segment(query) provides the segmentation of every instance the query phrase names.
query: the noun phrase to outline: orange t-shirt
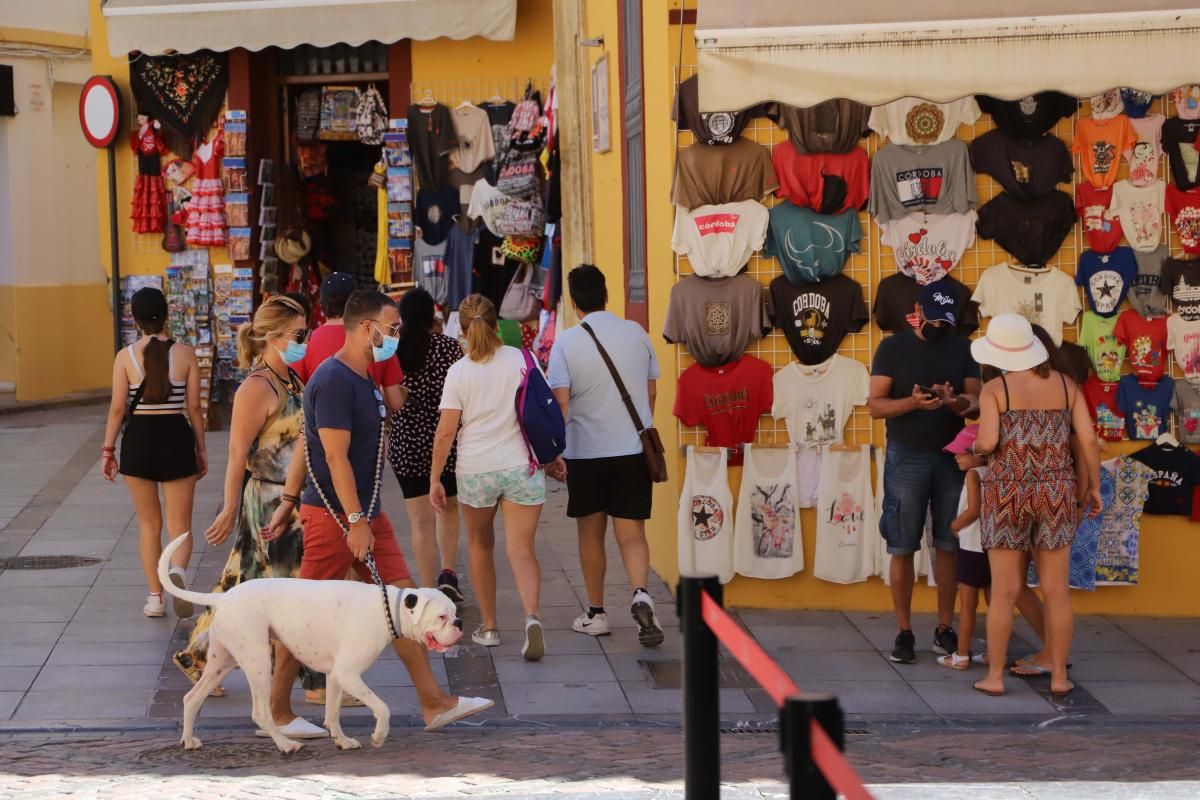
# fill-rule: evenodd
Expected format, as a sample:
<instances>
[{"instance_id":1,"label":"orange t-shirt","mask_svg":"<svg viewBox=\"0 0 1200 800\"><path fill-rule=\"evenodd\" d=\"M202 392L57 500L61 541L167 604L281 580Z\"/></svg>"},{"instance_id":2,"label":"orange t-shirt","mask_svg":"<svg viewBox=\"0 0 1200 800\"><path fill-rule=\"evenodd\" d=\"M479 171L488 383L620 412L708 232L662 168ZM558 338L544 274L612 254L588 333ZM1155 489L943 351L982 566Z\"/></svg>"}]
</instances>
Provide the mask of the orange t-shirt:
<instances>
[{"instance_id":1,"label":"orange t-shirt","mask_svg":"<svg viewBox=\"0 0 1200 800\"><path fill-rule=\"evenodd\" d=\"M1112 186L1117 179L1121 153L1135 143L1138 138L1126 115L1120 114L1108 119L1081 118L1076 122L1072 151L1079 155L1082 172L1087 181L1097 188Z\"/></svg>"}]
</instances>

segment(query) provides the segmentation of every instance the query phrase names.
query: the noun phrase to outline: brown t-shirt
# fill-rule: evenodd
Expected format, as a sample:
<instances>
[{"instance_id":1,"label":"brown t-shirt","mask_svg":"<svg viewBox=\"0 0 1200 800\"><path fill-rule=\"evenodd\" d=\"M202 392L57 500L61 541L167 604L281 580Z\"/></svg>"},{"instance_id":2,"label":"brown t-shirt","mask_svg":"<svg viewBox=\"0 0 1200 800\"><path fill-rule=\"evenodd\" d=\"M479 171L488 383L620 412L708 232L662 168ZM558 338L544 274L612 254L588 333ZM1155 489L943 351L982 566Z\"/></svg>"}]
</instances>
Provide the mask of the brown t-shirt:
<instances>
[{"instance_id":1,"label":"brown t-shirt","mask_svg":"<svg viewBox=\"0 0 1200 800\"><path fill-rule=\"evenodd\" d=\"M707 367L716 367L735 361L742 356L747 346L770 330L764 303L763 289L756 279L746 274L712 280L690 275L672 287L663 333L664 339L670 343L684 343L697 362Z\"/></svg>"},{"instance_id":2,"label":"brown t-shirt","mask_svg":"<svg viewBox=\"0 0 1200 800\"><path fill-rule=\"evenodd\" d=\"M740 137L729 145L710 145L698 143L679 151L672 196L673 203L688 210L704 205L717 205L745 200L760 200L780 186L772 165L770 150L748 139Z\"/></svg>"},{"instance_id":3,"label":"brown t-shirt","mask_svg":"<svg viewBox=\"0 0 1200 800\"><path fill-rule=\"evenodd\" d=\"M851 100L838 99L826 101L810 108L799 108L781 103L773 103L767 107L765 114L787 132L790 140L799 154L822 153L848 153L868 131L868 122L871 111L870 107Z\"/></svg>"},{"instance_id":4,"label":"brown t-shirt","mask_svg":"<svg viewBox=\"0 0 1200 800\"><path fill-rule=\"evenodd\" d=\"M698 141L711 145L731 144L739 137L749 120L763 115L765 105L758 105L738 111L720 112L700 112L698 98L698 76L694 75L680 83L675 104L672 109L672 119L680 122L681 126L691 130Z\"/></svg>"}]
</instances>

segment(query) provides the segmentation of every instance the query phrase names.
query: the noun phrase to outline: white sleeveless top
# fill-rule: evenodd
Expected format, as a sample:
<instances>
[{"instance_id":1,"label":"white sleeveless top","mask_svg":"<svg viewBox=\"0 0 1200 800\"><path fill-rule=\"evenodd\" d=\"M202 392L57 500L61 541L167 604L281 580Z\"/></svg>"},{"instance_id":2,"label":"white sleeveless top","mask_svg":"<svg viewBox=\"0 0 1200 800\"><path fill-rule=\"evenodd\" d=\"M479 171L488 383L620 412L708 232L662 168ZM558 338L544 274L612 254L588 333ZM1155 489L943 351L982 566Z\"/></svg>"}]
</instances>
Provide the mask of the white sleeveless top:
<instances>
[{"instance_id":1,"label":"white sleeveless top","mask_svg":"<svg viewBox=\"0 0 1200 800\"><path fill-rule=\"evenodd\" d=\"M716 452L697 452L694 447L688 447L686 473L678 510L678 556L680 573L687 575L716 574L722 583L730 581L734 575L733 554L734 529L733 514L733 498L728 482L726 454L724 450Z\"/></svg>"},{"instance_id":2,"label":"white sleeveless top","mask_svg":"<svg viewBox=\"0 0 1200 800\"><path fill-rule=\"evenodd\" d=\"M974 522L959 531L958 536L959 547L970 552L983 553L979 521L978 517ZM960 515L966 510L968 497L966 479L964 483L958 506L958 514ZM979 467L972 470L978 473L981 481L986 477L987 467Z\"/></svg>"},{"instance_id":3,"label":"white sleeveless top","mask_svg":"<svg viewBox=\"0 0 1200 800\"><path fill-rule=\"evenodd\" d=\"M876 541L880 538L870 475L871 460L870 449L865 447L854 451L827 450L823 456L819 498L816 513L816 545L813 572L815 577L831 582L847 584L865 581L875 572L877 547Z\"/></svg>"},{"instance_id":4,"label":"white sleeveless top","mask_svg":"<svg viewBox=\"0 0 1200 800\"><path fill-rule=\"evenodd\" d=\"M792 446L785 449L763 448L758 449L746 444L743 472L739 494L734 543L734 567L738 574L761 579L777 579L789 577L805 569L800 520L800 490L796 451Z\"/></svg>"},{"instance_id":5,"label":"white sleeveless top","mask_svg":"<svg viewBox=\"0 0 1200 800\"><path fill-rule=\"evenodd\" d=\"M173 412L181 414L185 412L186 388L186 381L178 382L173 379L174 373L174 345L168 348L168 376L170 388L168 395L165 401L161 403L148 403L141 399L133 412L134 415L156 413ZM127 348L128 355L139 378L139 383L135 385L130 385L128 392L128 402L132 402L145 378L143 367L137 360L132 343Z\"/></svg>"}]
</instances>

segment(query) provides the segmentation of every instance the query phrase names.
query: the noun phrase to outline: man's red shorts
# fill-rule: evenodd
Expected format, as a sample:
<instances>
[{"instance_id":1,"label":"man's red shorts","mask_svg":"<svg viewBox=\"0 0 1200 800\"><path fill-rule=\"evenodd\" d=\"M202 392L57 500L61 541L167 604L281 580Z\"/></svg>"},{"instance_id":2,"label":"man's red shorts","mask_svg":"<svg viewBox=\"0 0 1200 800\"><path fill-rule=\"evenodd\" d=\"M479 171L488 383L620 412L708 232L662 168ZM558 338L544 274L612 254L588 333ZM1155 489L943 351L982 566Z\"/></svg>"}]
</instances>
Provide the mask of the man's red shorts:
<instances>
[{"instance_id":1,"label":"man's red shorts","mask_svg":"<svg viewBox=\"0 0 1200 800\"><path fill-rule=\"evenodd\" d=\"M303 554L299 577L303 579L326 580L342 580L352 565L363 581L372 582L370 573L364 563L356 560L348 547L344 533L327 509L309 505L302 505L299 512L299 520L303 530ZM409 580L411 576L387 515L383 512L369 523L374 536L373 556L381 578L387 584Z\"/></svg>"}]
</instances>

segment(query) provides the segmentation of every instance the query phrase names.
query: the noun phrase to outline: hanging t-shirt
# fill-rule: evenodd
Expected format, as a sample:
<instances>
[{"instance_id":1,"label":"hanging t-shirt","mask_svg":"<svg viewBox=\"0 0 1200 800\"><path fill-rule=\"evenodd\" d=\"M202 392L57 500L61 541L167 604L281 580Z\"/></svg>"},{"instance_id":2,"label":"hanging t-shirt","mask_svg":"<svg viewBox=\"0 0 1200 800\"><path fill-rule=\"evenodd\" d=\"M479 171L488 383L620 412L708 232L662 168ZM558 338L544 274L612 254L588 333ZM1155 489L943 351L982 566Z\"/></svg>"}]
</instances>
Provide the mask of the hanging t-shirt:
<instances>
[{"instance_id":1,"label":"hanging t-shirt","mask_svg":"<svg viewBox=\"0 0 1200 800\"><path fill-rule=\"evenodd\" d=\"M814 154L799 154L790 140L784 140L774 146L772 153L773 166L780 186L775 195L788 199L797 206L810 208L824 214L835 214L850 209L860 209L866 203L869 193L870 165L866 150L856 147L843 154L822 153Z\"/></svg>"},{"instance_id":2,"label":"hanging t-shirt","mask_svg":"<svg viewBox=\"0 0 1200 800\"><path fill-rule=\"evenodd\" d=\"M1115 316L1137 272L1137 266L1133 250L1127 247L1118 247L1110 253L1100 254L1089 251L1081 252L1075 278L1076 284L1084 288L1086 296L1093 311L1102 316L1109 317Z\"/></svg>"},{"instance_id":3,"label":"hanging t-shirt","mask_svg":"<svg viewBox=\"0 0 1200 800\"><path fill-rule=\"evenodd\" d=\"M1126 345L1114 334L1118 316L1101 316L1091 311L1083 311L1078 335L1088 354L1097 376L1101 381L1112 382L1119 380L1126 353Z\"/></svg>"},{"instance_id":4,"label":"hanging t-shirt","mask_svg":"<svg viewBox=\"0 0 1200 800\"><path fill-rule=\"evenodd\" d=\"M673 252L687 257L694 273L704 277L725 277L737 274L747 263L753 253L762 249L768 225L768 211L760 202L750 200L718 206L701 206L690 211L677 206L672 244Z\"/></svg>"},{"instance_id":5,"label":"hanging t-shirt","mask_svg":"<svg viewBox=\"0 0 1200 800\"><path fill-rule=\"evenodd\" d=\"M1113 88L1092 96L1088 99L1091 110L1091 118L1101 120L1110 119L1123 113L1123 105L1119 88Z\"/></svg>"},{"instance_id":6,"label":"hanging t-shirt","mask_svg":"<svg viewBox=\"0 0 1200 800\"><path fill-rule=\"evenodd\" d=\"M1052 260L1075 223L1076 211L1070 196L1058 189L1037 198L1021 199L1003 191L980 208L978 214L977 233L980 238L993 240L1022 264L1030 266L1042 266Z\"/></svg>"},{"instance_id":7,"label":"hanging t-shirt","mask_svg":"<svg viewBox=\"0 0 1200 800\"><path fill-rule=\"evenodd\" d=\"M718 205L746 200L759 200L779 187L772 165L770 150L748 138L740 137L728 145L709 145L699 142L679 151L672 193L672 203L689 210L705 205Z\"/></svg>"},{"instance_id":8,"label":"hanging t-shirt","mask_svg":"<svg viewBox=\"0 0 1200 800\"><path fill-rule=\"evenodd\" d=\"M1168 298L1161 286L1161 276L1163 265L1169 253L1168 247L1164 244L1150 252L1133 251L1138 270L1127 296L1132 307L1142 316L1164 316L1170 312Z\"/></svg>"},{"instance_id":9,"label":"hanging t-shirt","mask_svg":"<svg viewBox=\"0 0 1200 800\"><path fill-rule=\"evenodd\" d=\"M453 109L451 115L458 146L454 154L457 167L464 172L473 172L483 164L495 157L497 151L491 128L491 122L485 110L465 102Z\"/></svg>"},{"instance_id":10,"label":"hanging t-shirt","mask_svg":"<svg viewBox=\"0 0 1200 800\"><path fill-rule=\"evenodd\" d=\"M1165 207L1168 215L1179 236L1184 252L1194 254L1200 253L1200 189L1185 191L1178 189L1175 185L1166 186L1165 197Z\"/></svg>"},{"instance_id":11,"label":"hanging t-shirt","mask_svg":"<svg viewBox=\"0 0 1200 800\"><path fill-rule=\"evenodd\" d=\"M1186 381L1200 386L1200 320L1186 320L1178 314L1172 314L1167 319L1167 349L1173 351L1175 362L1183 373Z\"/></svg>"},{"instance_id":12,"label":"hanging t-shirt","mask_svg":"<svg viewBox=\"0 0 1200 800\"><path fill-rule=\"evenodd\" d=\"M867 580L875 572L875 552L878 528L870 476L871 455L869 446L850 451L828 450L823 456L819 498L816 510L816 538L813 572L815 578L841 584L851 584Z\"/></svg>"},{"instance_id":13,"label":"hanging t-shirt","mask_svg":"<svg viewBox=\"0 0 1200 800\"><path fill-rule=\"evenodd\" d=\"M1124 113L1132 120L1145 117L1156 96L1151 93L1129 88L1121 88L1120 92Z\"/></svg>"},{"instance_id":14,"label":"hanging t-shirt","mask_svg":"<svg viewBox=\"0 0 1200 800\"><path fill-rule=\"evenodd\" d=\"M758 105L738 111L722 112L700 112L698 97L698 75L693 75L680 83L675 103L672 109L672 120L680 122L680 127L690 129L698 141L710 145L730 144L736 140L750 120L763 114L764 106Z\"/></svg>"},{"instance_id":15,"label":"hanging t-shirt","mask_svg":"<svg viewBox=\"0 0 1200 800\"><path fill-rule=\"evenodd\" d=\"M1076 121L1072 151L1079 156L1083 177L1095 186L1110 186L1117 180L1121 152L1132 146L1137 139L1129 120L1123 113L1107 119L1082 118Z\"/></svg>"},{"instance_id":16,"label":"hanging t-shirt","mask_svg":"<svg viewBox=\"0 0 1200 800\"><path fill-rule=\"evenodd\" d=\"M1045 135L1032 140L1015 139L998 130L992 130L973 140L969 147L971 163L975 171L993 177L1004 190L1018 197L1029 198L1037 197L1055 189L1058 183L1070 183L1074 172L1073 160L1065 144L1057 137Z\"/></svg>"},{"instance_id":17,"label":"hanging t-shirt","mask_svg":"<svg viewBox=\"0 0 1200 800\"><path fill-rule=\"evenodd\" d=\"M489 298L498 309L502 303L503 297L522 262L505 256L502 247L503 239L496 236L485 227L476 227L476 240L472 274L472 290Z\"/></svg>"},{"instance_id":18,"label":"hanging t-shirt","mask_svg":"<svg viewBox=\"0 0 1200 800\"><path fill-rule=\"evenodd\" d=\"M1200 85L1190 84L1178 87L1170 92L1169 97L1175 106L1178 117L1188 120L1200 119Z\"/></svg>"},{"instance_id":19,"label":"hanging t-shirt","mask_svg":"<svg viewBox=\"0 0 1200 800\"><path fill-rule=\"evenodd\" d=\"M744 356L731 364L712 368L694 363L679 376L673 413L686 426L704 426L707 432L706 445L720 447L736 447L753 440L760 417L770 411L773 402L772 369L766 362L752 356Z\"/></svg>"},{"instance_id":20,"label":"hanging t-shirt","mask_svg":"<svg viewBox=\"0 0 1200 800\"><path fill-rule=\"evenodd\" d=\"M776 373L773 378L773 402L771 413L774 419L785 419L790 441L807 445L819 445L843 442L843 430L855 406L867 404L869 376L866 367L856 360L835 354L828 361L815 365L803 365L793 362Z\"/></svg>"},{"instance_id":21,"label":"hanging t-shirt","mask_svg":"<svg viewBox=\"0 0 1200 800\"><path fill-rule=\"evenodd\" d=\"M459 213L466 214L470 206L475 185L481 180L485 180L487 175L487 166L482 166L472 172L464 172L457 168L451 168L448 174L448 185L454 188L458 193Z\"/></svg>"},{"instance_id":22,"label":"hanging t-shirt","mask_svg":"<svg viewBox=\"0 0 1200 800\"><path fill-rule=\"evenodd\" d=\"M960 549L976 553L983 553L980 527L978 519L958 531L957 538ZM967 474L958 504L958 517L966 511L968 503L968 494L966 482L970 478ZM987 466L981 466L969 470L976 472L981 482L987 477Z\"/></svg>"},{"instance_id":23,"label":"hanging t-shirt","mask_svg":"<svg viewBox=\"0 0 1200 800\"><path fill-rule=\"evenodd\" d=\"M924 287L913 277L899 272L882 278L876 289L872 315L881 330L894 333L913 328L916 324L915 308ZM978 306L971 299L971 290L952 276L948 275L941 279L940 284L945 292L952 295L955 300L956 329L961 335L970 336L979 326Z\"/></svg>"},{"instance_id":24,"label":"hanging t-shirt","mask_svg":"<svg viewBox=\"0 0 1200 800\"><path fill-rule=\"evenodd\" d=\"M1096 585L1129 585L1138 583L1138 549L1141 517L1149 495L1151 478L1154 472L1149 466L1123 455L1111 461L1102 463L1102 467L1112 475L1114 488L1111 505L1106 504L1101 516L1096 575Z\"/></svg>"},{"instance_id":25,"label":"hanging t-shirt","mask_svg":"<svg viewBox=\"0 0 1200 800\"><path fill-rule=\"evenodd\" d=\"M997 128L1013 138L1027 140L1036 138L1050 131L1060 119L1071 117L1078 111L1078 101L1074 97L1055 91L1045 91L1016 100L1009 101L1001 100L985 95L976 95L976 100L980 109L991 116Z\"/></svg>"},{"instance_id":26,"label":"hanging t-shirt","mask_svg":"<svg viewBox=\"0 0 1200 800\"><path fill-rule=\"evenodd\" d=\"M1117 402L1119 410L1125 415L1127 437L1133 440L1153 440L1162 434L1168 432L1170 410L1174 394L1174 380L1169 376L1164 376L1155 384L1146 387L1140 383L1135 375L1126 375L1119 381Z\"/></svg>"},{"instance_id":27,"label":"hanging t-shirt","mask_svg":"<svg viewBox=\"0 0 1200 800\"><path fill-rule=\"evenodd\" d=\"M1118 406L1118 382L1103 382L1096 376L1089 376L1082 386L1083 395L1093 418L1096 433L1100 438L1110 441L1120 441L1125 439L1125 416Z\"/></svg>"},{"instance_id":28,"label":"hanging t-shirt","mask_svg":"<svg viewBox=\"0 0 1200 800\"><path fill-rule=\"evenodd\" d=\"M439 103L431 106L411 105L407 113L407 134L419 187L423 189L437 191L445 185L448 177L449 161L448 155L456 150L458 144L449 108Z\"/></svg>"},{"instance_id":29,"label":"hanging t-shirt","mask_svg":"<svg viewBox=\"0 0 1200 800\"><path fill-rule=\"evenodd\" d=\"M664 339L669 343L684 343L693 357L703 366L716 367L739 360L750 342L759 340L770 328L764 306L762 287L754 277L742 274L727 278L709 279L693 276L682 279L672 287L663 332Z\"/></svg>"},{"instance_id":30,"label":"hanging t-shirt","mask_svg":"<svg viewBox=\"0 0 1200 800\"><path fill-rule=\"evenodd\" d=\"M764 255L777 258L786 277L794 283L811 283L841 273L849 254L858 252L862 233L857 211L852 209L836 215L826 216L785 201L770 209L766 241L763 249Z\"/></svg>"},{"instance_id":31,"label":"hanging t-shirt","mask_svg":"<svg viewBox=\"0 0 1200 800\"><path fill-rule=\"evenodd\" d=\"M728 481L726 456L724 452L699 452L693 447L688 447L686 472L680 498L677 521L679 571L684 575L715 574L723 584L733 579L734 504Z\"/></svg>"},{"instance_id":32,"label":"hanging t-shirt","mask_svg":"<svg viewBox=\"0 0 1200 800\"><path fill-rule=\"evenodd\" d=\"M1178 437L1183 444L1200 444L1200 388L1187 381L1175 381L1175 395L1173 401L1173 406L1176 416Z\"/></svg>"},{"instance_id":33,"label":"hanging t-shirt","mask_svg":"<svg viewBox=\"0 0 1200 800\"><path fill-rule=\"evenodd\" d=\"M1117 181L1113 188L1113 196L1109 211L1112 216L1120 218L1124 234L1133 248L1142 251L1151 251L1158 247L1161 240L1165 192L1165 184L1159 179L1145 186L1135 186L1127 180Z\"/></svg>"},{"instance_id":34,"label":"hanging t-shirt","mask_svg":"<svg viewBox=\"0 0 1200 800\"><path fill-rule=\"evenodd\" d=\"M476 250L477 228L456 224L451 227L447 238L444 258L447 281L447 289L446 306L452 310L457 310L462 301L472 292L472 269Z\"/></svg>"},{"instance_id":35,"label":"hanging t-shirt","mask_svg":"<svg viewBox=\"0 0 1200 800\"><path fill-rule=\"evenodd\" d=\"M419 189L416 198L414 223L421 231L420 236L428 245L437 245L445 242L449 229L454 223L454 216L460 214L459 191L448 183L440 189L435 191Z\"/></svg>"},{"instance_id":36,"label":"hanging t-shirt","mask_svg":"<svg viewBox=\"0 0 1200 800\"><path fill-rule=\"evenodd\" d=\"M913 97L907 97L873 108L868 121L869 128L894 143L905 145L935 145L954 138L960 125L973 125L978 119L981 112L973 96L968 96L946 103L935 103Z\"/></svg>"},{"instance_id":37,"label":"hanging t-shirt","mask_svg":"<svg viewBox=\"0 0 1200 800\"><path fill-rule=\"evenodd\" d=\"M1146 117L1129 120L1136 135L1136 140L1123 154L1129 165L1128 181L1136 186L1145 186L1155 181L1158 176L1158 163L1162 154L1161 133L1165 118L1163 114L1152 114Z\"/></svg>"},{"instance_id":38,"label":"hanging t-shirt","mask_svg":"<svg viewBox=\"0 0 1200 800\"><path fill-rule=\"evenodd\" d=\"M1060 270L1052 268L1036 273L1013 268L1006 264L1000 264L989 268L981 274L972 299L979 304L981 317L990 317L1009 312L1020 314L1032 323L1040 325L1046 330L1057 344L1061 343L1063 325L1073 322L1079 314L1081 307L1073 280Z\"/></svg>"},{"instance_id":39,"label":"hanging t-shirt","mask_svg":"<svg viewBox=\"0 0 1200 800\"><path fill-rule=\"evenodd\" d=\"M1112 199L1112 187L1097 188L1086 182L1075 185L1076 212L1082 221L1088 248L1097 253L1110 252L1119 245L1123 237L1120 220L1111 216L1108 212Z\"/></svg>"},{"instance_id":40,"label":"hanging t-shirt","mask_svg":"<svg viewBox=\"0 0 1200 800\"><path fill-rule=\"evenodd\" d=\"M873 158L868 209L880 224L916 211L939 214L964 213L976 206L977 196L973 170L970 166L967 147L961 140L950 140L931 146L909 146L892 143L879 150Z\"/></svg>"},{"instance_id":41,"label":"hanging t-shirt","mask_svg":"<svg viewBox=\"0 0 1200 800\"><path fill-rule=\"evenodd\" d=\"M835 353L847 333L860 331L869 319L861 287L857 282L842 273L811 284L796 285L782 275L776 277L770 284L770 314L774 325L782 329L791 349L801 363L811 365L823 363Z\"/></svg>"},{"instance_id":42,"label":"hanging t-shirt","mask_svg":"<svg viewBox=\"0 0 1200 800\"><path fill-rule=\"evenodd\" d=\"M514 199L505 194L482 178L474 186L467 216L472 219L481 218L488 229L494 233L501 227L501 221L508 206Z\"/></svg>"},{"instance_id":43,"label":"hanging t-shirt","mask_svg":"<svg viewBox=\"0 0 1200 800\"><path fill-rule=\"evenodd\" d=\"M964 214L948 214L944 215L915 213L880 224L881 243L892 248L898 271L914 278L923 285L942 279L957 265L963 255L975 242L977 215L972 209Z\"/></svg>"},{"instance_id":44,"label":"hanging t-shirt","mask_svg":"<svg viewBox=\"0 0 1200 800\"><path fill-rule=\"evenodd\" d=\"M1189 320L1200 320L1200 258L1186 259L1166 258L1163 263L1160 284L1164 292L1169 293L1172 299L1175 312Z\"/></svg>"},{"instance_id":45,"label":"hanging t-shirt","mask_svg":"<svg viewBox=\"0 0 1200 800\"><path fill-rule=\"evenodd\" d=\"M1162 147L1168 158L1173 182L1179 189L1189 190L1200 186L1200 154L1193 145L1200 134L1200 120L1189 120L1178 117L1172 117L1164 122L1161 133Z\"/></svg>"},{"instance_id":46,"label":"hanging t-shirt","mask_svg":"<svg viewBox=\"0 0 1200 800\"><path fill-rule=\"evenodd\" d=\"M427 291L438 305L447 306L448 286L445 257L448 242L444 239L437 244L431 244L418 237L413 244L413 273L416 284Z\"/></svg>"},{"instance_id":47,"label":"hanging t-shirt","mask_svg":"<svg viewBox=\"0 0 1200 800\"><path fill-rule=\"evenodd\" d=\"M1167 330L1165 317L1145 317L1130 308L1119 315L1114 333L1126 346L1130 362L1137 380L1147 384L1154 384L1163 376L1166 364L1166 350Z\"/></svg>"},{"instance_id":48,"label":"hanging t-shirt","mask_svg":"<svg viewBox=\"0 0 1200 800\"><path fill-rule=\"evenodd\" d=\"M871 107L855 101L843 99L836 99L823 102L815 106L799 108L782 103L770 104L765 113L785 131L798 153L846 153L858 145L859 140L868 134L868 120L872 111Z\"/></svg>"},{"instance_id":49,"label":"hanging t-shirt","mask_svg":"<svg viewBox=\"0 0 1200 800\"><path fill-rule=\"evenodd\" d=\"M1070 588L1091 591L1095 591L1100 538L1103 525L1101 517L1103 512L1095 517L1084 515L1080 520L1070 546L1068 574L1068 584ZM1113 502L1115 491L1115 481L1111 472L1101 466L1099 472L1101 501L1103 509L1107 509Z\"/></svg>"},{"instance_id":50,"label":"hanging t-shirt","mask_svg":"<svg viewBox=\"0 0 1200 800\"><path fill-rule=\"evenodd\" d=\"M1193 488L1200 480L1200 458L1184 447L1165 444L1154 444L1132 454L1133 459L1151 469L1149 493L1144 510L1146 514L1177 515L1189 516L1191 512Z\"/></svg>"},{"instance_id":51,"label":"hanging t-shirt","mask_svg":"<svg viewBox=\"0 0 1200 800\"><path fill-rule=\"evenodd\" d=\"M738 499L734 540L734 569L737 574L760 579L778 579L790 577L804 569L804 557L800 523L798 473L794 448L770 449L745 445L744 464Z\"/></svg>"}]
</instances>

